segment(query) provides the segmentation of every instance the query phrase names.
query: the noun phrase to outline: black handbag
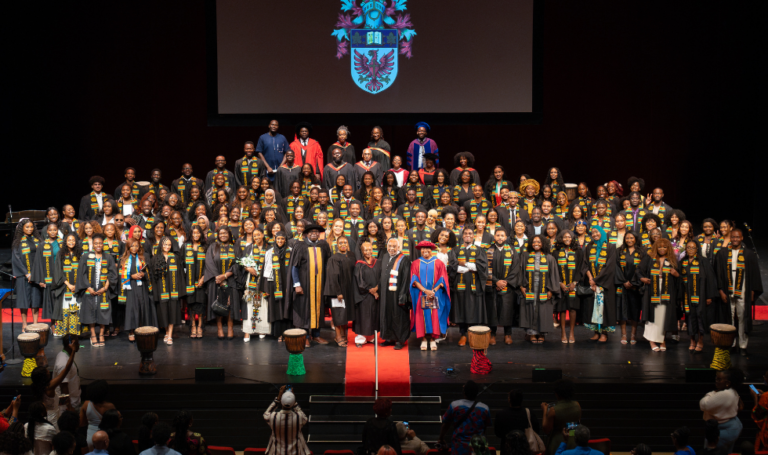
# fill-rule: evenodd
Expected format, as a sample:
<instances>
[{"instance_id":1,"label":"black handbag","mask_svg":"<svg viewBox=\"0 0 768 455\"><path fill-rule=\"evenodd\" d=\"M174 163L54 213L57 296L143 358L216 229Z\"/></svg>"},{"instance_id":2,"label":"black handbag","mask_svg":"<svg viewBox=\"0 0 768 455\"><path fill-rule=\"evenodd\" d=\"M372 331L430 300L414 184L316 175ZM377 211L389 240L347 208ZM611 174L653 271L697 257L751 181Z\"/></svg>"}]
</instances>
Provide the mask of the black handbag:
<instances>
[{"instance_id":1,"label":"black handbag","mask_svg":"<svg viewBox=\"0 0 768 455\"><path fill-rule=\"evenodd\" d=\"M594 292L591 287L587 285L577 284L575 289L576 293L576 295L582 297L586 297L594 295Z\"/></svg>"},{"instance_id":2,"label":"black handbag","mask_svg":"<svg viewBox=\"0 0 768 455\"><path fill-rule=\"evenodd\" d=\"M230 306L220 303L218 298L211 304L211 311L217 316L221 317L225 317L229 315L230 311Z\"/></svg>"}]
</instances>

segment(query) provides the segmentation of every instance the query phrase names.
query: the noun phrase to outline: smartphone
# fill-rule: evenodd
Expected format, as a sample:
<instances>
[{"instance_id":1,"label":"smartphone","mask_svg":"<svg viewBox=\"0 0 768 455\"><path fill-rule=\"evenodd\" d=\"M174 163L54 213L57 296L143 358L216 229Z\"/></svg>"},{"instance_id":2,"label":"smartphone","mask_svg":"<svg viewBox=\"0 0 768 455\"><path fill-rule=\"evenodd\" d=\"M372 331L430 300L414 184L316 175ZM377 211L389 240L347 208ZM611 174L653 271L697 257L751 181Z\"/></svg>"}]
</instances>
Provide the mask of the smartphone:
<instances>
[{"instance_id":1,"label":"smartphone","mask_svg":"<svg viewBox=\"0 0 768 455\"><path fill-rule=\"evenodd\" d=\"M580 424L577 422L570 422L566 424L566 428L569 430L575 430L575 428Z\"/></svg>"},{"instance_id":2,"label":"smartphone","mask_svg":"<svg viewBox=\"0 0 768 455\"><path fill-rule=\"evenodd\" d=\"M286 384L285 389L287 391L292 391L292 385L288 384Z\"/></svg>"},{"instance_id":3,"label":"smartphone","mask_svg":"<svg viewBox=\"0 0 768 455\"><path fill-rule=\"evenodd\" d=\"M755 387L754 384L750 385L750 389L758 395L760 395L760 393L756 387Z\"/></svg>"},{"instance_id":4,"label":"smartphone","mask_svg":"<svg viewBox=\"0 0 768 455\"><path fill-rule=\"evenodd\" d=\"M409 427L409 422L405 421L402 422L403 424L406 428L407 430Z\"/></svg>"}]
</instances>

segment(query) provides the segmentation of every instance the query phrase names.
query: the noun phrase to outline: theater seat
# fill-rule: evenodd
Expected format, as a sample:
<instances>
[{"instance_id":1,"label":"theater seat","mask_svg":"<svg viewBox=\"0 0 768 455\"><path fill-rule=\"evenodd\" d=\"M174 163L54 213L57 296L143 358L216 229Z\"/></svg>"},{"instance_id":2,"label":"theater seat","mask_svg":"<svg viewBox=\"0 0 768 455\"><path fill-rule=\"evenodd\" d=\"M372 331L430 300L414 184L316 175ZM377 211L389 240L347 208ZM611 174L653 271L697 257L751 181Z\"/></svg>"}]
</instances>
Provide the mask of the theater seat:
<instances>
[{"instance_id":1,"label":"theater seat","mask_svg":"<svg viewBox=\"0 0 768 455\"><path fill-rule=\"evenodd\" d=\"M416 452L412 450L402 450L402 454L405 455L416 455Z\"/></svg>"},{"instance_id":2,"label":"theater seat","mask_svg":"<svg viewBox=\"0 0 768 455\"><path fill-rule=\"evenodd\" d=\"M323 455L355 455L353 451L351 450L326 450Z\"/></svg>"},{"instance_id":3,"label":"theater seat","mask_svg":"<svg viewBox=\"0 0 768 455\"><path fill-rule=\"evenodd\" d=\"M232 447L218 446L208 446L208 450L210 455L237 455Z\"/></svg>"},{"instance_id":4,"label":"theater seat","mask_svg":"<svg viewBox=\"0 0 768 455\"><path fill-rule=\"evenodd\" d=\"M588 441L588 446L593 449L601 452L605 455L609 455L611 450L611 441L607 437L602 439L594 439Z\"/></svg>"},{"instance_id":5,"label":"theater seat","mask_svg":"<svg viewBox=\"0 0 768 455\"><path fill-rule=\"evenodd\" d=\"M258 455L263 454L266 452L266 448L246 448L244 451L244 455Z\"/></svg>"}]
</instances>

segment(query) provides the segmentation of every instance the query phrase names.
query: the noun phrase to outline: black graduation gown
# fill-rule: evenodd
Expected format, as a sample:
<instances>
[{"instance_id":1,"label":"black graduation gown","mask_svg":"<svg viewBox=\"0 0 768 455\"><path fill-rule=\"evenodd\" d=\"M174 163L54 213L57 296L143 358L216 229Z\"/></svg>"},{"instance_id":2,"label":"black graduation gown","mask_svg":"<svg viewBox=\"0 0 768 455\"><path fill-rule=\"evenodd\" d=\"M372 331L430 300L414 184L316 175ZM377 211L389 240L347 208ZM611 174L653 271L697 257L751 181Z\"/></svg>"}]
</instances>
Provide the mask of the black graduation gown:
<instances>
[{"instance_id":1,"label":"black graduation gown","mask_svg":"<svg viewBox=\"0 0 768 455\"><path fill-rule=\"evenodd\" d=\"M327 262L330 256L330 249L326 241L318 240L314 245L310 245L310 240L306 239L302 242L297 242L291 258L288 281L288 290L286 294L287 301L285 305L284 318L292 320L295 327L307 330L320 328L323 322L324 310L322 294L327 273ZM303 291L303 295L296 294L292 271L295 266L298 270L298 275ZM317 274L310 274L310 264L314 262L316 269ZM314 288L315 294L311 293Z\"/></svg>"},{"instance_id":2,"label":"black graduation gown","mask_svg":"<svg viewBox=\"0 0 768 455\"><path fill-rule=\"evenodd\" d=\"M217 167L207 173L205 180L205 188L208 189L212 187L215 175L222 173L225 177L225 186L229 188L234 192L237 188L237 185L235 173L229 170L225 169L220 171Z\"/></svg>"},{"instance_id":3,"label":"black graduation gown","mask_svg":"<svg viewBox=\"0 0 768 455\"><path fill-rule=\"evenodd\" d=\"M57 300L54 296L55 289L57 286L55 282L55 272L57 256L53 254L53 243L45 240L40 242L36 255L31 276L31 280L39 285L43 283L46 284L46 288L41 288L43 315L43 319L61 320L63 317L62 300ZM63 242L58 239L59 248Z\"/></svg>"},{"instance_id":4,"label":"black graduation gown","mask_svg":"<svg viewBox=\"0 0 768 455\"><path fill-rule=\"evenodd\" d=\"M295 166L291 168L285 165L281 165L277 170L275 175L274 190L282 197L287 197L290 193L290 187L292 183L299 180L302 166Z\"/></svg>"},{"instance_id":5,"label":"black graduation gown","mask_svg":"<svg viewBox=\"0 0 768 455\"><path fill-rule=\"evenodd\" d=\"M744 275L744 292L743 297L745 305L744 314L745 333L749 333L752 329L752 307L754 303L751 296L751 292L754 292L754 300L757 300L763 292L763 288L761 278L759 264L756 256L752 250L750 250L742 245L743 250L745 270ZM718 291L723 291L726 295L730 297L730 293L728 287L729 274L731 274L731 248L722 248L718 253L715 261L718 287ZM727 317L726 321L733 325L735 324L731 317L730 302L724 302L727 309Z\"/></svg>"},{"instance_id":6,"label":"black graduation gown","mask_svg":"<svg viewBox=\"0 0 768 455\"><path fill-rule=\"evenodd\" d=\"M92 203L97 204L96 197L89 193L82 197L80 203L78 213L78 219L84 221L93 220L97 218L96 211L92 207ZM102 205L103 201L108 199L115 203L114 197L106 192L102 191Z\"/></svg>"},{"instance_id":7,"label":"black graduation gown","mask_svg":"<svg viewBox=\"0 0 768 455\"><path fill-rule=\"evenodd\" d=\"M192 242L186 242L183 251L185 274L186 300L187 304L190 308L196 307L205 306L207 302L207 296L205 284L199 288L195 286L204 275L205 269L205 247L201 246L194 248ZM194 314L200 314L198 310Z\"/></svg>"},{"instance_id":8,"label":"black graduation gown","mask_svg":"<svg viewBox=\"0 0 768 455\"><path fill-rule=\"evenodd\" d=\"M643 284L639 279L636 273L637 266L635 260L641 261L646 254L641 250L636 248L634 254L630 254L627 250L622 249L621 252L617 252L616 277L615 275L616 287L616 297L617 317L618 321L639 321L642 304L642 298L641 291L643 288ZM633 288L627 289L624 285L628 280Z\"/></svg>"},{"instance_id":9,"label":"black graduation gown","mask_svg":"<svg viewBox=\"0 0 768 455\"><path fill-rule=\"evenodd\" d=\"M79 258L65 254L64 249L60 249L56 259L53 278L53 284L54 288L53 295L55 302L54 306L58 305L62 310L62 320L63 318L63 302L66 296L68 289L65 284L67 280L71 285L76 285L77 279L77 274L79 262ZM70 270L65 270L65 268Z\"/></svg>"},{"instance_id":10,"label":"black graduation gown","mask_svg":"<svg viewBox=\"0 0 768 455\"><path fill-rule=\"evenodd\" d=\"M473 199L474 197L472 188L472 184L470 184L468 189L464 189L463 185L458 185L454 186L453 193L453 202L460 207L464 206L464 203Z\"/></svg>"},{"instance_id":11,"label":"black graduation gown","mask_svg":"<svg viewBox=\"0 0 768 455\"><path fill-rule=\"evenodd\" d=\"M103 252L111 255L116 264L118 263L123 254L125 245L122 241L118 239L110 247L105 239L103 247Z\"/></svg>"},{"instance_id":12,"label":"black graduation gown","mask_svg":"<svg viewBox=\"0 0 768 455\"><path fill-rule=\"evenodd\" d=\"M688 335L705 334L709 332L709 326L722 320L718 310L722 308L717 287L717 282L713 268L705 258L698 256L691 259L685 257L681 262L682 287L681 302L687 321ZM711 303L707 304L709 298Z\"/></svg>"},{"instance_id":13,"label":"black graduation gown","mask_svg":"<svg viewBox=\"0 0 768 455\"><path fill-rule=\"evenodd\" d=\"M481 179L479 174L474 168L468 167L467 169L463 169L459 167L452 170L449 176L449 181L452 186L456 186L459 185L459 181L461 174L464 170L469 170L471 175L471 182L473 185L477 184L481 184Z\"/></svg>"},{"instance_id":14,"label":"black graduation gown","mask_svg":"<svg viewBox=\"0 0 768 455\"><path fill-rule=\"evenodd\" d=\"M407 193L409 189L414 189L416 193L416 197L415 202L424 208L432 206L433 202L428 187L422 184L416 184L408 183L400 188L398 196L399 200L404 202L403 205L407 204ZM399 209L397 213L400 213Z\"/></svg>"},{"instance_id":15,"label":"black graduation gown","mask_svg":"<svg viewBox=\"0 0 768 455\"><path fill-rule=\"evenodd\" d=\"M336 253L329 258L327 265L327 271L323 294L327 301L331 309L332 318L334 326L343 326L347 325L348 321L354 321L355 315L355 285L353 274L355 268L356 258L352 251L348 251L346 254ZM343 296L345 304L344 308L331 306L330 300L337 298L338 295Z\"/></svg>"},{"instance_id":16,"label":"black graduation gown","mask_svg":"<svg viewBox=\"0 0 768 455\"><path fill-rule=\"evenodd\" d=\"M150 279L152 284L152 299L156 307L159 327L166 327L181 323L181 315L179 299L186 295L186 282L184 274L184 263L176 255L171 252L166 259L162 254L158 254L153 257L148 267ZM165 274L165 286L163 286L163 278L156 276L155 271L163 258L167 262Z\"/></svg>"},{"instance_id":17,"label":"black graduation gown","mask_svg":"<svg viewBox=\"0 0 768 455\"><path fill-rule=\"evenodd\" d=\"M361 216L354 220L350 217L344 219L344 234L350 242L350 250L352 247L353 242L356 247L360 243L359 239L364 236L365 230L365 226L366 222ZM357 254L358 248L355 248L354 250Z\"/></svg>"},{"instance_id":18,"label":"black graduation gown","mask_svg":"<svg viewBox=\"0 0 768 455\"><path fill-rule=\"evenodd\" d=\"M180 196L182 205L186 205L190 200L190 189L195 186L200 189L201 194L205 194L205 182L197 177L191 176L188 182L182 176L171 183L171 190Z\"/></svg>"},{"instance_id":19,"label":"black graduation gown","mask_svg":"<svg viewBox=\"0 0 768 455\"><path fill-rule=\"evenodd\" d=\"M305 218L312 220L313 223L317 223L317 217L320 212L326 212L327 216L329 223L329 225L334 218L335 208L332 204L327 204L325 207L319 204L315 204L307 211L305 211Z\"/></svg>"},{"instance_id":20,"label":"black graduation gown","mask_svg":"<svg viewBox=\"0 0 768 455\"><path fill-rule=\"evenodd\" d=\"M371 149L373 160L379 163L382 169L387 170L391 169L391 162L390 157L391 151L391 147L389 143L382 139L377 142L368 142L367 147Z\"/></svg>"},{"instance_id":21,"label":"black graduation gown","mask_svg":"<svg viewBox=\"0 0 768 455\"><path fill-rule=\"evenodd\" d=\"M654 310L656 303L652 303L652 297L653 281L649 284L645 284L642 293L642 322L653 322L656 324L663 324L665 332L672 332L678 330L677 325L677 315L676 311L678 303L678 279L669 273L668 280L668 289L670 296L669 301L663 300L659 304L666 305L665 321L655 321ZM642 260L636 270L637 279L648 278L652 280L659 278L651 275L651 269L656 261L647 254ZM659 295L663 290L659 288Z\"/></svg>"},{"instance_id":22,"label":"black graduation gown","mask_svg":"<svg viewBox=\"0 0 768 455\"><path fill-rule=\"evenodd\" d=\"M374 335L379 329L379 320L380 316L379 305L379 301L370 293L370 289L379 286L379 274L376 265L377 262L374 258L374 264L371 266L362 260L356 262L353 275L354 281L354 313L353 330L357 335L370 336Z\"/></svg>"},{"instance_id":23,"label":"black graduation gown","mask_svg":"<svg viewBox=\"0 0 768 455\"><path fill-rule=\"evenodd\" d=\"M604 297L603 320L601 326L607 327L616 325L617 321L616 300L616 286L615 279L617 259L616 249L614 245L607 243L602 247L606 254L606 262L597 275L593 279L598 286L603 288ZM591 324L594 307L594 295L582 299L582 322L586 324ZM582 275L588 283L587 272L592 270L592 266L589 261L590 252L594 244L591 241L583 251L582 264Z\"/></svg>"},{"instance_id":24,"label":"black graduation gown","mask_svg":"<svg viewBox=\"0 0 768 455\"><path fill-rule=\"evenodd\" d=\"M333 219L340 218L345 219L350 216L349 209L353 202L360 204L360 212L359 216L363 217L363 206L362 202L358 200L353 197L348 203L345 199L339 199L334 206L333 213ZM329 224L331 224L332 219L329 219Z\"/></svg>"},{"instance_id":25,"label":"black graduation gown","mask_svg":"<svg viewBox=\"0 0 768 455\"><path fill-rule=\"evenodd\" d=\"M138 185L138 183L134 181L131 185L132 190L132 194L135 199L140 200L148 191L148 187ZM122 197L122 186L129 183L126 180L116 187L113 193L115 201Z\"/></svg>"},{"instance_id":26,"label":"black graduation gown","mask_svg":"<svg viewBox=\"0 0 768 455\"><path fill-rule=\"evenodd\" d=\"M454 322L459 324L488 325L488 316L485 301L485 289L487 278L487 253L473 244L467 247L456 246L448 254L448 265L447 269L451 285L451 305L454 310ZM462 274L458 273L459 261L460 257L464 259L468 265L473 257L475 261L476 271L471 270Z\"/></svg>"},{"instance_id":27,"label":"black graduation gown","mask_svg":"<svg viewBox=\"0 0 768 455\"><path fill-rule=\"evenodd\" d=\"M94 252L84 253L79 263L77 275L77 280L75 292L77 297L81 302L80 319L82 324L93 324L108 325L111 321L112 306L110 302L115 295L118 276L114 261L109 254L102 254L101 267L101 277L100 282L95 282L95 268L100 265ZM109 285L105 293L94 297L86 290L90 287L97 291L104 286L104 275Z\"/></svg>"},{"instance_id":28,"label":"black graduation gown","mask_svg":"<svg viewBox=\"0 0 768 455\"><path fill-rule=\"evenodd\" d=\"M520 219L524 221L526 225L530 223L530 217L528 216L528 212L517 207L513 209L503 205L497 206L497 211L499 214L499 222L507 232L509 237L514 235L514 224Z\"/></svg>"},{"instance_id":29,"label":"black graduation gown","mask_svg":"<svg viewBox=\"0 0 768 455\"><path fill-rule=\"evenodd\" d=\"M14 248L11 257L11 265L13 269L13 274L18 277L16 280L16 308L22 309L33 308L40 308L43 302L42 291L39 286L30 282L25 275L29 274L31 275L34 268L38 245L40 240L31 236L23 236L18 247Z\"/></svg>"},{"instance_id":30,"label":"black graduation gown","mask_svg":"<svg viewBox=\"0 0 768 455\"><path fill-rule=\"evenodd\" d=\"M123 330L131 330L144 326L158 327L157 313L156 308L150 296L149 290L150 282L149 274L150 270L145 262L144 276L141 280L141 286L138 285L138 281L130 277L130 289L125 289L120 275L118 276L120 293L118 297L119 303L125 304L125 317ZM132 261L129 277L139 272L140 265L136 261ZM120 267L122 270L122 263Z\"/></svg>"},{"instance_id":31,"label":"black graduation gown","mask_svg":"<svg viewBox=\"0 0 768 455\"><path fill-rule=\"evenodd\" d=\"M520 282L520 287L524 287L528 293L534 294L533 299L526 299L524 295L518 297L522 299L520 309L520 328L536 330L540 333L546 333L554 331L553 309L553 305L560 293L560 280L557 268L557 262L551 255L546 254L547 273L545 277L544 290L552 293L552 299L542 300L540 296L541 292L541 288L537 289L532 289L533 284L529 278L529 273L525 269L529 258L535 258L535 254L525 251L521 257L521 265L520 272L522 275ZM535 275L537 273L544 274L540 271L538 272L530 272Z\"/></svg>"},{"instance_id":32,"label":"black graduation gown","mask_svg":"<svg viewBox=\"0 0 768 455\"><path fill-rule=\"evenodd\" d=\"M572 252L567 253L575 255L575 268L572 272L567 268L566 257L566 250L561 248L554 251L553 255L558 265L558 274L562 284L567 286L572 283L581 283L583 276L583 253L581 249L577 249ZM556 299L554 305L556 313L572 310L580 310L581 306L581 299L575 295L575 288L573 297L561 288L560 296Z\"/></svg>"},{"instance_id":33,"label":"black graduation gown","mask_svg":"<svg viewBox=\"0 0 768 455\"><path fill-rule=\"evenodd\" d=\"M474 198L464 202L463 205L469 216L469 220L474 224L476 219L479 215L485 216L489 210L493 207L492 203L488 200L483 198L479 203Z\"/></svg>"},{"instance_id":34,"label":"black graduation gown","mask_svg":"<svg viewBox=\"0 0 768 455\"><path fill-rule=\"evenodd\" d=\"M241 304L240 294L237 289L236 280L237 278L235 258L237 255L237 248L232 244L232 258L227 260L227 264L222 264L219 242L216 242L207 249L206 253L204 279L204 285L207 290L208 304L207 317L208 321L214 320L216 316L211 309L212 304L217 300L218 296L217 290L220 286L216 284L215 277L227 272L233 272L226 282L230 299L230 316L235 320L242 320L245 304Z\"/></svg>"},{"instance_id":35,"label":"black graduation gown","mask_svg":"<svg viewBox=\"0 0 768 455\"><path fill-rule=\"evenodd\" d=\"M242 164L246 157L244 154L243 158L236 160L234 167L235 180L238 187L243 186L250 188L250 183L254 176L258 176L262 178L267 175L266 166L264 162L254 153L251 159L251 164L246 163L247 172L243 172Z\"/></svg>"},{"instance_id":36,"label":"black graduation gown","mask_svg":"<svg viewBox=\"0 0 768 455\"><path fill-rule=\"evenodd\" d=\"M347 142L345 145L341 145L339 142L335 142L334 144L328 147L326 155L326 164L332 164L333 160L332 151L337 148L343 149L342 157L342 161L351 165L354 165L357 160L354 147L351 143Z\"/></svg>"},{"instance_id":37,"label":"black graduation gown","mask_svg":"<svg viewBox=\"0 0 768 455\"><path fill-rule=\"evenodd\" d=\"M515 252L513 247L500 249L494 244L487 249L487 256L489 260L488 281L486 285L486 304L490 327L502 326L510 327L518 323L517 312L517 294L516 289L519 285L520 275L520 264L521 255ZM506 289L499 291L496 284L501 280L507 281ZM508 263L505 267L505 258Z\"/></svg>"},{"instance_id":38,"label":"black graduation gown","mask_svg":"<svg viewBox=\"0 0 768 455\"><path fill-rule=\"evenodd\" d=\"M408 254L403 254L399 264L397 264L397 257L392 257L385 251L377 262L377 268L379 272L380 320L381 337L388 341L403 342L407 341L410 335L410 310L412 305L410 291L410 277L411 260ZM395 292L389 289L390 278L395 265L397 265L396 288Z\"/></svg>"},{"instance_id":39,"label":"black graduation gown","mask_svg":"<svg viewBox=\"0 0 768 455\"><path fill-rule=\"evenodd\" d=\"M371 167L366 167L361 160L354 165L354 173L355 179L353 184L355 189L358 189L362 187L362 181L363 175L367 172L371 172L374 176L374 186L380 186L383 179L384 171L380 163L373 161ZM335 185L335 180L332 184Z\"/></svg>"},{"instance_id":40,"label":"black graduation gown","mask_svg":"<svg viewBox=\"0 0 768 455\"><path fill-rule=\"evenodd\" d=\"M357 176L355 170L355 163L348 163L344 162L339 166L337 166L331 162L324 167L322 184L324 188L330 189L336 186L336 180L339 175L343 175L345 178L345 184L350 184L356 189Z\"/></svg>"},{"instance_id":41,"label":"black graduation gown","mask_svg":"<svg viewBox=\"0 0 768 455\"><path fill-rule=\"evenodd\" d=\"M446 192L451 196L451 202L452 200L452 196L453 186L447 184L441 185L434 184L427 187L428 191L431 201L429 208L436 208L439 204L441 195Z\"/></svg>"},{"instance_id":42,"label":"black graduation gown","mask_svg":"<svg viewBox=\"0 0 768 455\"><path fill-rule=\"evenodd\" d=\"M409 241L409 247L407 251L405 245L403 245L403 252L409 253L411 257L411 260L417 260L420 256L420 251L415 247L422 241L429 241L433 232L431 228L425 226L423 230L416 229L415 227L406 231L404 235Z\"/></svg>"},{"instance_id":43,"label":"black graduation gown","mask_svg":"<svg viewBox=\"0 0 768 455\"><path fill-rule=\"evenodd\" d=\"M292 247L286 245L278 255L279 270L274 269L274 262L266 263L261 267L261 275L259 285L259 290L267 294L265 297L268 307L268 320L271 325L271 335L278 337L282 336L284 332L292 327L292 322L284 318L286 297L287 282L289 273L289 264L293 252ZM267 267L272 268L273 278L270 282L266 277L266 273ZM282 296L277 296L278 285ZM265 253L265 257L269 251L268 249ZM274 252L272 258L274 261Z\"/></svg>"},{"instance_id":44,"label":"black graduation gown","mask_svg":"<svg viewBox=\"0 0 768 455\"><path fill-rule=\"evenodd\" d=\"M415 224L415 216L418 211L428 212L425 206L419 203L414 203L412 206L406 203L399 206L396 211L397 215L401 216L406 222L408 229L414 228Z\"/></svg>"}]
</instances>

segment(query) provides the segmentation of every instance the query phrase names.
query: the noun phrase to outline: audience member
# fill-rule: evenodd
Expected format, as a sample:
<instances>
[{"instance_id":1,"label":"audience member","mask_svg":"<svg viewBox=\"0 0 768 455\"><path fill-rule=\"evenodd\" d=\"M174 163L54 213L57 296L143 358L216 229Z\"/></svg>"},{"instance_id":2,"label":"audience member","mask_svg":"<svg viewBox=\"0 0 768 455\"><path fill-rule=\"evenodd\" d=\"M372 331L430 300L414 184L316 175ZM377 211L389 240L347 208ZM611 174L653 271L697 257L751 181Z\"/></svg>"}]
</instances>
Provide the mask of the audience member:
<instances>
[{"instance_id":1,"label":"audience member","mask_svg":"<svg viewBox=\"0 0 768 455\"><path fill-rule=\"evenodd\" d=\"M541 427L539 422L528 408L522 408L523 395L520 390L514 389L509 392L508 400L509 407L497 413L494 424L494 432L501 441L505 440L507 434L515 430L519 430L524 433L527 428L531 427L537 435L540 433ZM505 455L503 445L502 446L502 455Z\"/></svg>"},{"instance_id":2,"label":"audience member","mask_svg":"<svg viewBox=\"0 0 768 455\"><path fill-rule=\"evenodd\" d=\"M752 418L758 428L756 439L753 450L763 452L768 450L768 393L765 393L768 389L765 390L757 389L757 393L750 388L750 393L752 397L754 404L752 411ZM768 371L763 376L765 386L768 387Z\"/></svg>"},{"instance_id":3,"label":"audience member","mask_svg":"<svg viewBox=\"0 0 768 455\"><path fill-rule=\"evenodd\" d=\"M31 404L28 410L29 421L24 426L26 437L34 444L34 455L49 455L52 450L52 440L57 432L56 428L47 419L47 411L45 406L42 402L38 401Z\"/></svg>"},{"instance_id":4,"label":"audience member","mask_svg":"<svg viewBox=\"0 0 768 455\"><path fill-rule=\"evenodd\" d=\"M31 374L32 384L32 390L35 400L39 400L44 404L47 411L47 420L56 426L60 412L60 407L58 397L56 390L69 373L74 361L74 352L78 351L76 346L79 341L73 340L67 347L73 355L66 358L63 366L56 375L52 376L50 371L45 367L39 366L34 369ZM64 337L62 341L66 341L69 337Z\"/></svg>"},{"instance_id":5,"label":"audience member","mask_svg":"<svg viewBox=\"0 0 768 455\"><path fill-rule=\"evenodd\" d=\"M92 437L93 449L94 450L87 455L109 455L108 448L110 445L110 441L109 437L105 431L100 431L95 432Z\"/></svg>"},{"instance_id":6,"label":"audience member","mask_svg":"<svg viewBox=\"0 0 768 455\"><path fill-rule=\"evenodd\" d=\"M26 426L18 421L12 424L11 424L7 431L3 432L0 436L0 454L5 455L34 455L33 450L34 443L25 436L25 432Z\"/></svg>"},{"instance_id":7,"label":"audience member","mask_svg":"<svg viewBox=\"0 0 768 455\"><path fill-rule=\"evenodd\" d=\"M470 441L470 446L471 452L475 455L490 455L489 446L485 437L481 435L474 435Z\"/></svg>"},{"instance_id":8,"label":"audience member","mask_svg":"<svg viewBox=\"0 0 768 455\"><path fill-rule=\"evenodd\" d=\"M89 448L93 450L92 438L94 433L98 431L99 425L105 412L111 409L115 409L114 404L107 401L108 387L107 381L103 380L97 380L89 385L87 391L89 399L83 402L80 411L80 425L83 426L87 425L87 439Z\"/></svg>"},{"instance_id":9,"label":"audience member","mask_svg":"<svg viewBox=\"0 0 768 455\"><path fill-rule=\"evenodd\" d=\"M674 455L696 455L694 449L689 446L690 431L686 425L675 430L671 435L673 444L675 448Z\"/></svg>"},{"instance_id":10,"label":"audience member","mask_svg":"<svg viewBox=\"0 0 768 455\"><path fill-rule=\"evenodd\" d=\"M652 455L652 451L650 447L648 445L644 444L640 443L642 444L638 444L635 448L630 451L630 455Z\"/></svg>"},{"instance_id":11,"label":"audience member","mask_svg":"<svg viewBox=\"0 0 768 455\"><path fill-rule=\"evenodd\" d=\"M21 399L20 395L13 399L7 408L0 413L0 434L4 433L12 424L18 421L18 414L21 403Z\"/></svg>"},{"instance_id":12,"label":"audience member","mask_svg":"<svg viewBox=\"0 0 768 455\"><path fill-rule=\"evenodd\" d=\"M700 408L703 412L704 420L714 419L718 421L719 434L720 438L717 447L724 449L728 453L732 453L735 442L741 433L743 426L737 415L744 405L736 389L742 384L744 375L740 370L732 368L727 370L717 372L715 384L716 390L707 393L700 401Z\"/></svg>"},{"instance_id":13,"label":"audience member","mask_svg":"<svg viewBox=\"0 0 768 455\"><path fill-rule=\"evenodd\" d=\"M563 434L563 429L570 423L576 423L580 422L581 416L581 408L579 403L574 400L574 385L572 381L568 380L560 380L555 385L555 389L556 403L552 404L544 402L541 405L544 415L542 421L542 426L543 432L549 435L548 455L553 455L558 449L561 443L565 441Z\"/></svg>"},{"instance_id":14,"label":"audience member","mask_svg":"<svg viewBox=\"0 0 768 455\"><path fill-rule=\"evenodd\" d=\"M109 447L108 449L109 455L135 455L136 451L131 438L121 428L123 419L121 413L116 409L110 409L104 413L99 428L107 434L109 441Z\"/></svg>"},{"instance_id":15,"label":"audience member","mask_svg":"<svg viewBox=\"0 0 768 455\"><path fill-rule=\"evenodd\" d=\"M381 447L376 454L377 455L397 455L397 453L394 448L386 444L382 446Z\"/></svg>"},{"instance_id":16,"label":"audience member","mask_svg":"<svg viewBox=\"0 0 768 455\"><path fill-rule=\"evenodd\" d=\"M176 451L168 447L167 444L170 439L172 431L170 426L161 422L157 422L152 428L152 438L154 445L148 449L140 453L139 455L182 455Z\"/></svg>"},{"instance_id":17,"label":"audience member","mask_svg":"<svg viewBox=\"0 0 768 455\"><path fill-rule=\"evenodd\" d=\"M502 444L501 453L503 455L531 455L530 445L527 439L525 432L521 430L513 430L506 434Z\"/></svg>"},{"instance_id":18,"label":"audience member","mask_svg":"<svg viewBox=\"0 0 768 455\"><path fill-rule=\"evenodd\" d=\"M562 431L564 441L561 442L556 452L557 455L604 455L603 453L589 447L590 433L589 429L583 425L579 425L573 430L576 447L570 450L567 450L567 445L565 441L569 436L570 431L566 426Z\"/></svg>"},{"instance_id":19,"label":"audience member","mask_svg":"<svg viewBox=\"0 0 768 455\"><path fill-rule=\"evenodd\" d=\"M413 430L405 426L404 422L397 422L396 425L398 435L400 443L401 450L412 450L418 455L425 455L430 448L419 438L418 438Z\"/></svg>"},{"instance_id":20,"label":"audience member","mask_svg":"<svg viewBox=\"0 0 768 455\"><path fill-rule=\"evenodd\" d=\"M68 368L68 373L66 373L55 391L57 397L64 395L69 395L68 403L74 411L79 411L81 404L81 391L79 373L76 363L68 367L69 360L75 353L79 351L79 337L75 334L68 334L62 338L63 350L56 355L52 377L58 378L60 374ZM67 402L65 399L63 403L59 402L60 412L67 411Z\"/></svg>"},{"instance_id":21,"label":"audience member","mask_svg":"<svg viewBox=\"0 0 768 455\"><path fill-rule=\"evenodd\" d=\"M474 381L470 380L465 383L463 390L464 399L454 401L450 405L443 417L443 424L439 441L443 442L447 437L446 433L450 425L454 425L454 429L450 439L451 455L465 455L470 453L470 443L472 436L484 434L485 430L491 423L489 407L485 404L478 401L474 404L480 391L478 386Z\"/></svg>"},{"instance_id":22,"label":"audience member","mask_svg":"<svg viewBox=\"0 0 768 455\"><path fill-rule=\"evenodd\" d=\"M207 445L204 439L201 435L190 430L193 423L192 414L188 411L181 411L174 416L173 424L174 432L171 436L171 440L169 446L183 455L208 455L208 450Z\"/></svg>"},{"instance_id":23,"label":"audience member","mask_svg":"<svg viewBox=\"0 0 768 455\"><path fill-rule=\"evenodd\" d=\"M78 455L81 455L83 449L88 449L88 446L85 433L85 428L79 428L79 416L77 412L73 411L64 411L59 417L58 422L59 432L68 432L74 435L76 442L76 447L74 453Z\"/></svg>"},{"instance_id":24,"label":"audience member","mask_svg":"<svg viewBox=\"0 0 768 455\"><path fill-rule=\"evenodd\" d=\"M52 445L54 450L50 455L74 455L77 445L75 436L71 433L66 431L61 431L52 438Z\"/></svg>"},{"instance_id":25,"label":"audience member","mask_svg":"<svg viewBox=\"0 0 768 455\"><path fill-rule=\"evenodd\" d=\"M728 455L727 451L717 446L720 438L720 432L717 420L713 419L710 419L705 422L705 445L703 450L700 455Z\"/></svg>"},{"instance_id":26,"label":"audience member","mask_svg":"<svg viewBox=\"0 0 768 455\"><path fill-rule=\"evenodd\" d=\"M375 402L373 408L376 416L369 419L364 426L362 437L362 445L367 454L376 454L383 445L391 446L395 450L398 455L402 455L402 450L400 445L400 441L395 423L388 418L391 416L392 402L387 398L378 398Z\"/></svg>"},{"instance_id":27,"label":"audience member","mask_svg":"<svg viewBox=\"0 0 768 455\"><path fill-rule=\"evenodd\" d=\"M152 429L159 419L156 413L152 412L148 412L142 416L141 424L138 430L138 452L140 453L154 446L154 443L152 439Z\"/></svg>"},{"instance_id":28,"label":"audience member","mask_svg":"<svg viewBox=\"0 0 768 455\"><path fill-rule=\"evenodd\" d=\"M265 455L309 455L310 451L306 443L301 430L308 420L296 401L295 396L292 391L286 391L286 386L282 386L274 402L270 404L263 416L272 431ZM279 406L281 410L275 410Z\"/></svg>"}]
</instances>

